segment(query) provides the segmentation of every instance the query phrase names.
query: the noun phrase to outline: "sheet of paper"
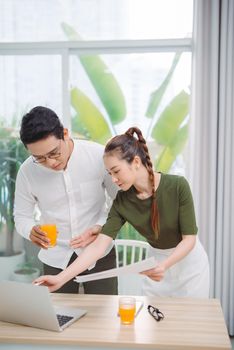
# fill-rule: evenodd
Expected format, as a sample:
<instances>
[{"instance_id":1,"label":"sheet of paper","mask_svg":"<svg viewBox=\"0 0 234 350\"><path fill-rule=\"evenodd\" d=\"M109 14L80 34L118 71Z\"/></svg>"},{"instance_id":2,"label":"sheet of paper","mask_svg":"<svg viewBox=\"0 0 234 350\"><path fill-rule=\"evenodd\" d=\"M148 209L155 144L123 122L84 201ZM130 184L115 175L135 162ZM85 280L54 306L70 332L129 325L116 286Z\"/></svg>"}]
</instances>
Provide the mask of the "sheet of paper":
<instances>
[{"instance_id":1,"label":"sheet of paper","mask_svg":"<svg viewBox=\"0 0 234 350\"><path fill-rule=\"evenodd\" d=\"M83 276L77 276L74 280L79 283L81 282L85 282L95 280L114 277L124 274L132 274L141 272L155 267L156 265L156 261L154 257L151 257L144 260L125 266L111 269L100 272L87 275Z\"/></svg>"}]
</instances>

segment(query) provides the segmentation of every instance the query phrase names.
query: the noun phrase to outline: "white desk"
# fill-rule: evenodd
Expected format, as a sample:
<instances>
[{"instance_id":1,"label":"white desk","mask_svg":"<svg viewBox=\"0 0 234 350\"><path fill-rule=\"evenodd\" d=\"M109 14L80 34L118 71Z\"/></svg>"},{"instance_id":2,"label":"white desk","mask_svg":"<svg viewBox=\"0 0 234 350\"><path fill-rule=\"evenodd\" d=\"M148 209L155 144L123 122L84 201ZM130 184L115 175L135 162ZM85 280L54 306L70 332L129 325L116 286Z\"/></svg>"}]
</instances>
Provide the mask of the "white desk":
<instances>
[{"instance_id":1,"label":"white desk","mask_svg":"<svg viewBox=\"0 0 234 350\"><path fill-rule=\"evenodd\" d=\"M117 314L118 296L88 295L52 294L53 300L57 304L80 307L88 310L88 314L60 333L0 322L0 350L15 349L32 349L36 350L43 349L54 349L58 350L71 349L81 350L116 349L174 349L178 350L217 349L232 349L227 332L220 303L217 299L185 299L145 297L136 297L144 302L144 306L132 325L121 325ZM156 322L146 309L148 304L156 306L165 314L165 319L160 322Z\"/></svg>"}]
</instances>

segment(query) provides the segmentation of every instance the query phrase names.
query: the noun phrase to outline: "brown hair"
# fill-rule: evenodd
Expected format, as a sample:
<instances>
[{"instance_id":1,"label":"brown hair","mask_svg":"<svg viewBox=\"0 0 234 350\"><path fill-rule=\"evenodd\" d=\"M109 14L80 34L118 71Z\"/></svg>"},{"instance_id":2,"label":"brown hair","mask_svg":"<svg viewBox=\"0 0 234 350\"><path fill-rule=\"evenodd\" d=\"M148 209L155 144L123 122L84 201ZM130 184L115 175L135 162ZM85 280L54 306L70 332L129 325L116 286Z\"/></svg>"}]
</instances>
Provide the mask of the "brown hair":
<instances>
[{"instance_id":1,"label":"brown hair","mask_svg":"<svg viewBox=\"0 0 234 350\"><path fill-rule=\"evenodd\" d=\"M120 159L126 160L129 164L133 162L135 156L139 156L143 164L148 171L150 180L152 185L152 195L151 218L151 224L156 237L157 239L159 235L159 216L156 199L155 198L155 192L154 177L153 166L149 154L148 148L145 140L139 128L135 127L131 127L124 134L118 135L114 137L109 141L105 147L104 154L111 153L118 153ZM137 138L133 137L136 132Z\"/></svg>"}]
</instances>

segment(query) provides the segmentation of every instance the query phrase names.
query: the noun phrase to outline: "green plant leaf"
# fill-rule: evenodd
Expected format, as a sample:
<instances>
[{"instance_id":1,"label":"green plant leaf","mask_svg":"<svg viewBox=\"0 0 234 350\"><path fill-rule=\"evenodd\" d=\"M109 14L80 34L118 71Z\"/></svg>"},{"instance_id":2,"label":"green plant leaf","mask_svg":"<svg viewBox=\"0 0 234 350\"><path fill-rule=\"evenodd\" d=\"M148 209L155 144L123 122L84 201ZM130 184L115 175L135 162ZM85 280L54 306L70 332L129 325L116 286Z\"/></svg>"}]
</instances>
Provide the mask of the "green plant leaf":
<instances>
[{"instance_id":1,"label":"green plant leaf","mask_svg":"<svg viewBox=\"0 0 234 350\"><path fill-rule=\"evenodd\" d=\"M111 121L114 125L120 123L126 116L126 105L124 96L122 91L116 79L102 59L97 55L78 55L78 57L89 78L110 118ZM72 27L65 23L62 23L61 25L64 32L67 36L69 40L81 40L81 37L79 35Z\"/></svg>"},{"instance_id":2,"label":"green plant leaf","mask_svg":"<svg viewBox=\"0 0 234 350\"><path fill-rule=\"evenodd\" d=\"M151 135L159 144L164 145L169 145L175 137L176 133L179 128L181 124L185 119L188 114L189 110L189 94L183 90L177 95L176 95L170 103L164 110L161 114L153 128Z\"/></svg>"},{"instance_id":3,"label":"green plant leaf","mask_svg":"<svg viewBox=\"0 0 234 350\"><path fill-rule=\"evenodd\" d=\"M82 91L77 88L73 88L71 91L71 103L77 114L77 117L87 131L89 136L92 140L100 143L105 144L108 139L112 136L111 132L107 123L100 111L98 109L86 95Z\"/></svg>"},{"instance_id":4,"label":"green plant leaf","mask_svg":"<svg viewBox=\"0 0 234 350\"><path fill-rule=\"evenodd\" d=\"M159 171L163 172L164 173L168 173L172 165L176 159L176 158L182 151L188 138L188 123L182 127L177 131L175 136L173 140L170 145L165 147L158 158L155 163L155 168Z\"/></svg>"},{"instance_id":5,"label":"green plant leaf","mask_svg":"<svg viewBox=\"0 0 234 350\"><path fill-rule=\"evenodd\" d=\"M71 124L72 132L74 136L74 137L78 137L80 139L90 139L90 136L88 131L83 124L81 119L79 115L79 114L76 113L76 114L72 116L71 120Z\"/></svg>"},{"instance_id":6,"label":"green plant leaf","mask_svg":"<svg viewBox=\"0 0 234 350\"><path fill-rule=\"evenodd\" d=\"M13 208L15 187L15 183L16 175L18 171L20 164L29 156L24 146L21 141L17 138L18 132L12 127L3 127L4 123L0 123L0 228L5 227L7 232L4 253L6 256L14 254L13 238L14 232L14 227ZM14 120L12 120L12 125L14 125Z\"/></svg>"},{"instance_id":7,"label":"green plant leaf","mask_svg":"<svg viewBox=\"0 0 234 350\"><path fill-rule=\"evenodd\" d=\"M150 100L148 106L147 105L147 110L145 114L147 118L153 118L159 106L166 89L170 82L176 67L180 59L181 55L181 53L176 53L169 71L167 75L159 87L159 88L152 92L150 96Z\"/></svg>"}]
</instances>

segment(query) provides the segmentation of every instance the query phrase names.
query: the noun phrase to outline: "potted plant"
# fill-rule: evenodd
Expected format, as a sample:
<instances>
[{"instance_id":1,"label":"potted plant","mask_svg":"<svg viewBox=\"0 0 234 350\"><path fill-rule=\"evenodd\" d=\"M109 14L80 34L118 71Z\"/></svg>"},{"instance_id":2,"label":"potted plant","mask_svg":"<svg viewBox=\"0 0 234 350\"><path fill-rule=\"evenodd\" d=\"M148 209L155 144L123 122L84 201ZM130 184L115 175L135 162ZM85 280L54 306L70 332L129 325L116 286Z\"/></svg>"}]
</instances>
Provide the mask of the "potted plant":
<instances>
[{"instance_id":1,"label":"potted plant","mask_svg":"<svg viewBox=\"0 0 234 350\"><path fill-rule=\"evenodd\" d=\"M25 252L14 250L14 224L13 211L14 203L15 181L20 164L27 158L27 152L17 135L15 127L5 127L2 121L0 125L0 237L1 241L0 250L0 279L9 279L15 267L18 263L22 263L25 259Z\"/></svg>"},{"instance_id":2,"label":"potted plant","mask_svg":"<svg viewBox=\"0 0 234 350\"><path fill-rule=\"evenodd\" d=\"M11 279L15 281L22 282L30 283L40 275L40 269L35 266L34 257L30 257L28 260L28 261L18 264L15 268L11 276Z\"/></svg>"}]
</instances>

